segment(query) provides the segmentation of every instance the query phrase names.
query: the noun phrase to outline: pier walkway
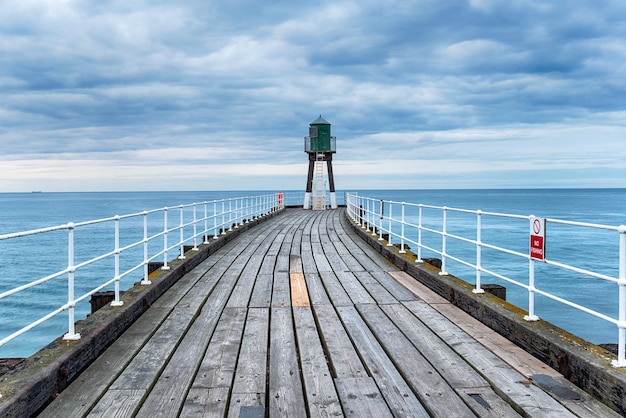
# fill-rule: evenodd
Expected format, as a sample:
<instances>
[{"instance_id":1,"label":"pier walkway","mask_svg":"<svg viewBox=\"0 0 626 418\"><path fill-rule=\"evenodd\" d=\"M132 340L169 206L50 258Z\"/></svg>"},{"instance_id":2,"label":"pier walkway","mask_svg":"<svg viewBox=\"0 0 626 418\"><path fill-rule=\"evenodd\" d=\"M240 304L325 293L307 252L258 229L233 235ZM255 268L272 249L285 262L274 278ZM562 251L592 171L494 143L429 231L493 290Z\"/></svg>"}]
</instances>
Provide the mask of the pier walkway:
<instances>
[{"instance_id":1,"label":"pier walkway","mask_svg":"<svg viewBox=\"0 0 626 418\"><path fill-rule=\"evenodd\" d=\"M223 246L184 277L159 299L101 356L40 414L45 417L178 417L278 417L335 416L374 417L399 416L417 417L590 416L619 416L562 379L558 374L429 291L384 259L355 234L343 209L322 211L289 210L261 224Z\"/></svg>"}]
</instances>

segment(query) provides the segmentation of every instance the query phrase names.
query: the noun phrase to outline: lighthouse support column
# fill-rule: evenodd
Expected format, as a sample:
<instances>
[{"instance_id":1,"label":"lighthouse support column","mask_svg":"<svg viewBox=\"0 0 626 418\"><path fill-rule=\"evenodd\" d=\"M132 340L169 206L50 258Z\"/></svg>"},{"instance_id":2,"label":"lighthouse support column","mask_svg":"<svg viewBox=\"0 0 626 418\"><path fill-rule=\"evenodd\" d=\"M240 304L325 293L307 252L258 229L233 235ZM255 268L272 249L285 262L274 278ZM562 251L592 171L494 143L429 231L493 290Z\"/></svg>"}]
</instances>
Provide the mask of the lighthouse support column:
<instances>
[{"instance_id":1,"label":"lighthouse support column","mask_svg":"<svg viewBox=\"0 0 626 418\"><path fill-rule=\"evenodd\" d=\"M333 172L332 167L332 154L328 153L330 154L327 154L327 168L329 181L330 201L331 206L332 210L337 208L336 195L335 190Z\"/></svg>"},{"instance_id":2,"label":"lighthouse support column","mask_svg":"<svg viewBox=\"0 0 626 418\"><path fill-rule=\"evenodd\" d=\"M309 164L307 181L306 190L304 198L303 209L311 209L311 197L313 185L313 179L315 163L315 154L309 154Z\"/></svg>"}]
</instances>

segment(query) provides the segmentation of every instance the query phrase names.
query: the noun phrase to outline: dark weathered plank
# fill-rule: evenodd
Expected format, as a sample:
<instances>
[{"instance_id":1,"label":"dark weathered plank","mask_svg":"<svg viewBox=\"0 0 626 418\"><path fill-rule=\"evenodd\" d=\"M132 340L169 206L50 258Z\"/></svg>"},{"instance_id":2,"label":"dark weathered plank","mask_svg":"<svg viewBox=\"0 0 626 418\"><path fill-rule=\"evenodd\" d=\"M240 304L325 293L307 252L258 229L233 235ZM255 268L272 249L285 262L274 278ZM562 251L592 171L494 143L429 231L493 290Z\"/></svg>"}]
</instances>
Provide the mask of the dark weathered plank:
<instances>
[{"instance_id":1,"label":"dark weathered plank","mask_svg":"<svg viewBox=\"0 0 626 418\"><path fill-rule=\"evenodd\" d=\"M268 341L269 319L269 309L261 308L249 308L243 337L232 391L233 395L258 394L264 401L266 388L266 372Z\"/></svg>"},{"instance_id":2,"label":"dark weathered plank","mask_svg":"<svg viewBox=\"0 0 626 418\"><path fill-rule=\"evenodd\" d=\"M317 319L325 349L328 354L334 376L341 379L348 378L360 378L368 376L368 374L333 306L326 304L314 305L314 313Z\"/></svg>"},{"instance_id":3,"label":"dark weathered plank","mask_svg":"<svg viewBox=\"0 0 626 418\"><path fill-rule=\"evenodd\" d=\"M200 366L191 387L196 389L203 388L231 387L232 385L240 346L247 314L247 309L243 308L225 308L205 353Z\"/></svg>"},{"instance_id":4,"label":"dark weathered plank","mask_svg":"<svg viewBox=\"0 0 626 418\"><path fill-rule=\"evenodd\" d=\"M337 307L339 314L367 367L371 372L375 381L393 414L400 416L428 417L428 414L407 383L387 355L382 347L358 313L354 307Z\"/></svg>"},{"instance_id":5,"label":"dark weathered plank","mask_svg":"<svg viewBox=\"0 0 626 418\"><path fill-rule=\"evenodd\" d=\"M310 416L326 417L342 416L341 407L330 370L328 366L311 309L307 307L294 307L293 313L296 331L300 361L305 389L307 395L306 399Z\"/></svg>"},{"instance_id":6,"label":"dark weathered plank","mask_svg":"<svg viewBox=\"0 0 626 418\"><path fill-rule=\"evenodd\" d=\"M182 417L222 418L225 414L230 390L228 387L220 387L216 388L191 388L185 399L184 407L180 415Z\"/></svg>"},{"instance_id":7,"label":"dark weathered plank","mask_svg":"<svg viewBox=\"0 0 626 418\"><path fill-rule=\"evenodd\" d=\"M510 367L501 359L481 345L427 304L418 301L414 302L404 302L408 309L420 318L428 327L439 335L456 352L467 361L487 379L498 394L506 400L518 411L523 411L531 415L557 417L570 417L575 416L562 405L532 383L518 372Z\"/></svg>"},{"instance_id":8,"label":"dark weathered plank","mask_svg":"<svg viewBox=\"0 0 626 418\"><path fill-rule=\"evenodd\" d=\"M406 378L407 382L417 395L424 406L429 412L431 416L445 418L456 416L469 416L473 415L469 408L440 374L403 334L377 305L361 305L356 307L373 333L384 348L389 357ZM465 373L469 377L476 377L475 381L470 383L470 387L488 387L487 382L469 373ZM446 366L452 368L456 367L454 362ZM444 342L439 341L438 345L444 346Z\"/></svg>"},{"instance_id":9,"label":"dark weathered plank","mask_svg":"<svg viewBox=\"0 0 626 418\"><path fill-rule=\"evenodd\" d=\"M291 310L288 306L284 308L272 308L271 313L270 348L269 387L269 408L270 416L306 416L306 407L300 374L300 369L297 356L295 336Z\"/></svg>"},{"instance_id":10,"label":"dark weathered plank","mask_svg":"<svg viewBox=\"0 0 626 418\"><path fill-rule=\"evenodd\" d=\"M381 418L392 417L394 416L387 405L373 379L369 377L363 377L359 378L344 378L336 379L335 381L343 409L346 417L363 418L361 417Z\"/></svg>"}]
</instances>

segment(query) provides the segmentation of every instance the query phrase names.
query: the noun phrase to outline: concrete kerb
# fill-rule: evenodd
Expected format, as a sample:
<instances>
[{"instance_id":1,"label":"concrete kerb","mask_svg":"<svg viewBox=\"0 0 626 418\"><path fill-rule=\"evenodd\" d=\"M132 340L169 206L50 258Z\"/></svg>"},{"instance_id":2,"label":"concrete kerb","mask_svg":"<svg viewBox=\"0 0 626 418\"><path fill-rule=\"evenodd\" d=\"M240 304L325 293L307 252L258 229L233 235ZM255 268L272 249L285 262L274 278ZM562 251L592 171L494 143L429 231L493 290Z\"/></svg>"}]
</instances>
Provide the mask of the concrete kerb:
<instances>
[{"instance_id":1,"label":"concrete kerb","mask_svg":"<svg viewBox=\"0 0 626 418\"><path fill-rule=\"evenodd\" d=\"M198 251L188 251L184 260L173 259L169 264L170 270L160 270L151 275L152 284L148 286L137 284L123 294L122 299L124 303L121 307L106 306L86 318L76 323L76 332L81 334L81 340L68 342L58 338L32 356L24 360L13 370L0 377L0 417L28 417L36 414L61 392L140 316L164 293L179 279L194 268L214 252L247 230L285 211L279 210L263 217L252 220L208 243L200 245Z\"/></svg>"},{"instance_id":2,"label":"concrete kerb","mask_svg":"<svg viewBox=\"0 0 626 418\"><path fill-rule=\"evenodd\" d=\"M473 293L471 284L451 275L443 276L439 275L440 269L426 263L417 263L407 254L400 254L398 248L385 246L386 241L380 241L363 230L348 217L349 222L355 232L382 255L402 270L461 309L491 328L560 373L567 379L621 414L626 416L626 370L613 368L610 362L617 357L601 347L597 346L543 320L528 322L523 319L526 311L488 293L478 295Z\"/></svg>"}]
</instances>

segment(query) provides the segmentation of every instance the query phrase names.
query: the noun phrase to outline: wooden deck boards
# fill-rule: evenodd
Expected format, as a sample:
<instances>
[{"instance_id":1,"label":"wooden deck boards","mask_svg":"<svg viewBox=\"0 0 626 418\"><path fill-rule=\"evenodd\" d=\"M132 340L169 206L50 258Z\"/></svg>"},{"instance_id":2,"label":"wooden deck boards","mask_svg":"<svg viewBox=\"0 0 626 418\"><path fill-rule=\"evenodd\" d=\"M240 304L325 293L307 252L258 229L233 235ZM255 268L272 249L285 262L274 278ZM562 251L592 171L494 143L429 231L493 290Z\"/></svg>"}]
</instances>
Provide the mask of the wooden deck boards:
<instances>
[{"instance_id":1,"label":"wooden deck boards","mask_svg":"<svg viewBox=\"0 0 626 418\"><path fill-rule=\"evenodd\" d=\"M230 242L179 281L144 314L140 319L42 412L41 416L197 417L292 416L336 417L435 416L612 416L610 410L581 395L581 401L561 400L548 394L528 378L534 373L558 379L557 375L510 347L483 327L455 313L453 306L415 283L353 234L342 210L316 212L291 209Z\"/></svg>"}]
</instances>

